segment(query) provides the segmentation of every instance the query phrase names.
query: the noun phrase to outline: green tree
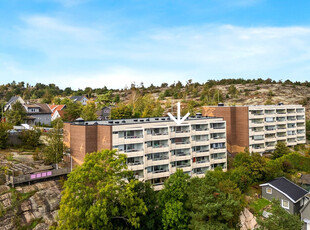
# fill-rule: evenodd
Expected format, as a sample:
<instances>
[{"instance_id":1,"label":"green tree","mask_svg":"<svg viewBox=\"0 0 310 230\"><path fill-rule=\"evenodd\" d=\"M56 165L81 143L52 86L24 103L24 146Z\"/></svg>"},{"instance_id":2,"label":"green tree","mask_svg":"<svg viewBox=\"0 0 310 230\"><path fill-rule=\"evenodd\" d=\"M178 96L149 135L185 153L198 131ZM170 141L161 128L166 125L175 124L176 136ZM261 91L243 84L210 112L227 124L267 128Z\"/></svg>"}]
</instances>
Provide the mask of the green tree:
<instances>
[{"instance_id":1,"label":"green tree","mask_svg":"<svg viewBox=\"0 0 310 230\"><path fill-rule=\"evenodd\" d=\"M275 159L287 154L290 153L290 150L284 142L277 142L276 147L272 155L273 159Z\"/></svg>"},{"instance_id":2,"label":"green tree","mask_svg":"<svg viewBox=\"0 0 310 230\"><path fill-rule=\"evenodd\" d=\"M135 189L139 181L134 179L130 179L132 172L127 170L126 161L126 155L122 154L117 154L115 150L102 150L104 151L87 154L85 158L85 162L80 166L76 168L69 174L68 179L65 183L63 194L60 205L59 216L58 229L137 229L140 225L140 216L147 212L147 208L144 202L138 195Z\"/></svg>"},{"instance_id":3,"label":"green tree","mask_svg":"<svg viewBox=\"0 0 310 230\"><path fill-rule=\"evenodd\" d=\"M106 94L98 95L96 100L98 108L98 109L102 109L103 108L111 105L113 100L112 96L112 92L111 90L105 93Z\"/></svg>"},{"instance_id":4,"label":"green tree","mask_svg":"<svg viewBox=\"0 0 310 230\"><path fill-rule=\"evenodd\" d=\"M96 107L95 103L93 102L88 102L86 106L83 106L82 113L81 112L81 117L86 121L92 121L97 120Z\"/></svg>"},{"instance_id":5,"label":"green tree","mask_svg":"<svg viewBox=\"0 0 310 230\"><path fill-rule=\"evenodd\" d=\"M17 102L13 104L11 109L6 112L6 117L8 121L9 122L14 125L18 125L22 124L27 116L24 106L18 101Z\"/></svg>"},{"instance_id":6,"label":"green tree","mask_svg":"<svg viewBox=\"0 0 310 230\"><path fill-rule=\"evenodd\" d=\"M191 219L189 227L191 229L225 229L234 228L238 225L240 213L243 209L245 203L244 198L237 186L237 185L228 179L225 179L225 173L208 171L204 178L192 178L188 192L188 201L187 203L190 209L190 215Z\"/></svg>"},{"instance_id":7,"label":"green tree","mask_svg":"<svg viewBox=\"0 0 310 230\"><path fill-rule=\"evenodd\" d=\"M66 109L64 109L65 113L64 114L64 120L67 121L73 121L80 117L82 112L82 104L79 102L73 103L75 102L69 101L66 105Z\"/></svg>"},{"instance_id":8,"label":"green tree","mask_svg":"<svg viewBox=\"0 0 310 230\"><path fill-rule=\"evenodd\" d=\"M263 219L258 218L257 221L260 226L259 229L262 230L289 230L302 229L303 224L298 215L293 215L289 213L284 209L280 206L280 202L276 200L272 201L272 207L271 211L272 215L271 214L268 218L261 220Z\"/></svg>"},{"instance_id":9,"label":"green tree","mask_svg":"<svg viewBox=\"0 0 310 230\"><path fill-rule=\"evenodd\" d=\"M132 109L128 106L124 104L120 104L116 107L113 107L111 110L111 119L121 119L132 118Z\"/></svg>"},{"instance_id":10,"label":"green tree","mask_svg":"<svg viewBox=\"0 0 310 230\"><path fill-rule=\"evenodd\" d=\"M159 202L162 209L162 223L164 229L188 229L188 225L189 217L188 211L185 206L185 204L188 198L187 192L189 187L188 184L189 179L189 175L184 174L183 170L178 169L174 174L170 176L168 180L164 184L164 189L160 191L160 198Z\"/></svg>"},{"instance_id":11,"label":"green tree","mask_svg":"<svg viewBox=\"0 0 310 230\"><path fill-rule=\"evenodd\" d=\"M63 122L61 120L57 120L59 121L55 124L55 126L52 130L51 129L47 135L47 144L45 148L44 147L43 156L44 162L48 164L55 163L56 165L60 162L62 161L64 152L66 151L66 147L63 142L63 138L62 131Z\"/></svg>"},{"instance_id":12,"label":"green tree","mask_svg":"<svg viewBox=\"0 0 310 230\"><path fill-rule=\"evenodd\" d=\"M19 137L22 141L22 145L28 149L33 149L37 147L41 144L40 138L42 133L40 130L41 129L31 129L29 130L22 130L22 131L19 136Z\"/></svg>"},{"instance_id":13,"label":"green tree","mask_svg":"<svg viewBox=\"0 0 310 230\"><path fill-rule=\"evenodd\" d=\"M232 169L234 170L229 171L230 175L230 180L237 184L238 187L242 192L246 192L247 191L249 186L252 184L252 180L249 174L249 169L243 166L239 166L239 167Z\"/></svg>"},{"instance_id":14,"label":"green tree","mask_svg":"<svg viewBox=\"0 0 310 230\"><path fill-rule=\"evenodd\" d=\"M12 127L8 123L4 123L0 122L0 149L4 149L6 148L8 143L7 144L8 140L8 129L9 131Z\"/></svg>"},{"instance_id":15,"label":"green tree","mask_svg":"<svg viewBox=\"0 0 310 230\"><path fill-rule=\"evenodd\" d=\"M158 192L154 191L151 184L148 182L139 182L135 187L135 192L137 192L139 198L141 198L144 202L148 210L147 211L145 215L140 214L140 225L139 230L160 229L162 229L161 216L161 215L158 202Z\"/></svg>"},{"instance_id":16,"label":"green tree","mask_svg":"<svg viewBox=\"0 0 310 230\"><path fill-rule=\"evenodd\" d=\"M307 140L310 140L310 120L307 120L306 123L306 136Z\"/></svg>"}]
</instances>

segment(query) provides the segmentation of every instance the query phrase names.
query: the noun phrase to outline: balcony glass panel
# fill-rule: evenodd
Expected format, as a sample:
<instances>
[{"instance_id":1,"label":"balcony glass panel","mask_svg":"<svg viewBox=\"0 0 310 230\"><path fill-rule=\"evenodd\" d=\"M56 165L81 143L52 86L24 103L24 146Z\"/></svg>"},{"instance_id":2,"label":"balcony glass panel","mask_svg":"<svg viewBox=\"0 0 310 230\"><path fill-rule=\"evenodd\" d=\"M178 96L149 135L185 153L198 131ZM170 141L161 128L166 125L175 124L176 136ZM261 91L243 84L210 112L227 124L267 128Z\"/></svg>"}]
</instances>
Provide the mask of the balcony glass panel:
<instances>
[{"instance_id":1,"label":"balcony glass panel","mask_svg":"<svg viewBox=\"0 0 310 230\"><path fill-rule=\"evenodd\" d=\"M208 152L209 150L209 146L208 145L206 146L198 146L192 147L192 151L195 152Z\"/></svg>"},{"instance_id":2,"label":"balcony glass panel","mask_svg":"<svg viewBox=\"0 0 310 230\"><path fill-rule=\"evenodd\" d=\"M276 126L265 126L265 130L268 131L276 130Z\"/></svg>"},{"instance_id":3,"label":"balcony glass panel","mask_svg":"<svg viewBox=\"0 0 310 230\"><path fill-rule=\"evenodd\" d=\"M189 137L184 137L182 138L172 138L171 141L172 144L177 144L175 145L184 144L189 144L190 142L190 141Z\"/></svg>"},{"instance_id":4,"label":"balcony glass panel","mask_svg":"<svg viewBox=\"0 0 310 230\"><path fill-rule=\"evenodd\" d=\"M286 114L286 113L285 109L277 109L276 112L278 114Z\"/></svg>"},{"instance_id":5,"label":"balcony glass panel","mask_svg":"<svg viewBox=\"0 0 310 230\"><path fill-rule=\"evenodd\" d=\"M225 123L211 123L211 127L214 129L225 129Z\"/></svg>"},{"instance_id":6,"label":"balcony glass panel","mask_svg":"<svg viewBox=\"0 0 310 230\"><path fill-rule=\"evenodd\" d=\"M251 123L256 124L260 124L264 123L264 119L253 119L252 118Z\"/></svg>"},{"instance_id":7,"label":"balcony glass panel","mask_svg":"<svg viewBox=\"0 0 310 230\"><path fill-rule=\"evenodd\" d=\"M186 133L190 131L189 126L174 126L172 127L171 128L171 132L180 133Z\"/></svg>"},{"instance_id":8,"label":"balcony glass panel","mask_svg":"<svg viewBox=\"0 0 310 230\"><path fill-rule=\"evenodd\" d=\"M287 127L290 128L295 128L296 126L296 124L294 123L290 124L287 124Z\"/></svg>"},{"instance_id":9,"label":"balcony glass panel","mask_svg":"<svg viewBox=\"0 0 310 230\"><path fill-rule=\"evenodd\" d=\"M159 140L155 141L148 141L147 143L147 147L159 148L164 147L168 147L168 140Z\"/></svg>"},{"instance_id":10,"label":"balcony glass panel","mask_svg":"<svg viewBox=\"0 0 310 230\"><path fill-rule=\"evenodd\" d=\"M220 159L225 159L226 157L226 153L217 153L215 154L211 154L211 159L217 160Z\"/></svg>"},{"instance_id":11,"label":"balcony glass panel","mask_svg":"<svg viewBox=\"0 0 310 230\"><path fill-rule=\"evenodd\" d=\"M193 171L194 174L203 174L210 169L208 168L210 167L202 167L198 168L194 168Z\"/></svg>"},{"instance_id":12,"label":"balcony glass panel","mask_svg":"<svg viewBox=\"0 0 310 230\"><path fill-rule=\"evenodd\" d=\"M183 156L190 155L190 149L178 149L176 150L172 150L171 153L172 156L176 155L177 156Z\"/></svg>"},{"instance_id":13,"label":"balcony glass panel","mask_svg":"<svg viewBox=\"0 0 310 230\"><path fill-rule=\"evenodd\" d=\"M167 164L165 165L160 165L147 167L146 169L148 173L160 173L169 171L169 165Z\"/></svg>"},{"instance_id":14,"label":"balcony glass panel","mask_svg":"<svg viewBox=\"0 0 310 230\"><path fill-rule=\"evenodd\" d=\"M168 152L161 152L159 153L148 154L147 156L147 160L151 160L155 161L169 159L169 157Z\"/></svg>"},{"instance_id":15,"label":"balcony glass panel","mask_svg":"<svg viewBox=\"0 0 310 230\"><path fill-rule=\"evenodd\" d=\"M206 124L207 125L203 125L197 124L199 125L192 125L192 130L199 131L203 131L208 130L208 125Z\"/></svg>"},{"instance_id":16,"label":"balcony glass panel","mask_svg":"<svg viewBox=\"0 0 310 230\"><path fill-rule=\"evenodd\" d=\"M281 122L286 121L286 117L278 117L275 119L279 122Z\"/></svg>"},{"instance_id":17,"label":"balcony glass panel","mask_svg":"<svg viewBox=\"0 0 310 230\"><path fill-rule=\"evenodd\" d=\"M209 156L204 156L202 157L198 157L194 158L196 157L193 158L193 162L196 162L198 164L206 163L209 162Z\"/></svg>"},{"instance_id":18,"label":"balcony glass panel","mask_svg":"<svg viewBox=\"0 0 310 230\"><path fill-rule=\"evenodd\" d=\"M263 115L264 113L264 111L262 110L252 110L249 112L253 115Z\"/></svg>"},{"instance_id":19,"label":"balcony glass panel","mask_svg":"<svg viewBox=\"0 0 310 230\"><path fill-rule=\"evenodd\" d=\"M225 143L224 142L222 143L215 143L211 144L211 148L216 149L225 149L226 147Z\"/></svg>"},{"instance_id":20,"label":"balcony glass panel","mask_svg":"<svg viewBox=\"0 0 310 230\"><path fill-rule=\"evenodd\" d=\"M202 141L208 141L209 140L209 136L207 135L194 135L196 136L192 136L192 140L195 141L199 142Z\"/></svg>"},{"instance_id":21,"label":"balcony glass panel","mask_svg":"<svg viewBox=\"0 0 310 230\"><path fill-rule=\"evenodd\" d=\"M146 130L148 135L158 136L161 135L168 135L168 128L150 128L152 129L148 129Z\"/></svg>"},{"instance_id":22,"label":"balcony glass panel","mask_svg":"<svg viewBox=\"0 0 310 230\"><path fill-rule=\"evenodd\" d=\"M180 168L187 167L191 166L190 160L185 160L181 161L175 161L171 163L172 167Z\"/></svg>"},{"instance_id":23,"label":"balcony glass panel","mask_svg":"<svg viewBox=\"0 0 310 230\"><path fill-rule=\"evenodd\" d=\"M143 157L128 157L126 161L127 161L127 165L131 166L134 165L139 165L143 164Z\"/></svg>"}]
</instances>

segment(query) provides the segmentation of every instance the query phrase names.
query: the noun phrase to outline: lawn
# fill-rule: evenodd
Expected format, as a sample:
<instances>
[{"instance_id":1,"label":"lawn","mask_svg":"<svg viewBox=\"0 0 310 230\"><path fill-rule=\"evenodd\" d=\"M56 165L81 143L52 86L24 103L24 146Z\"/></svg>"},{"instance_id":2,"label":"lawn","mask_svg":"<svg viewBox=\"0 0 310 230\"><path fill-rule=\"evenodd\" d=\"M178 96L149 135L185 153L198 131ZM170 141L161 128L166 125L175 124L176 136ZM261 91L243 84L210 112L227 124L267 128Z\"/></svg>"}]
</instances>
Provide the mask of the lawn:
<instances>
[{"instance_id":1,"label":"lawn","mask_svg":"<svg viewBox=\"0 0 310 230\"><path fill-rule=\"evenodd\" d=\"M249 206L254 210L256 214L259 214L262 210L265 207L270 204L271 204L271 202L264 198L260 198L256 200L251 203L250 204Z\"/></svg>"}]
</instances>

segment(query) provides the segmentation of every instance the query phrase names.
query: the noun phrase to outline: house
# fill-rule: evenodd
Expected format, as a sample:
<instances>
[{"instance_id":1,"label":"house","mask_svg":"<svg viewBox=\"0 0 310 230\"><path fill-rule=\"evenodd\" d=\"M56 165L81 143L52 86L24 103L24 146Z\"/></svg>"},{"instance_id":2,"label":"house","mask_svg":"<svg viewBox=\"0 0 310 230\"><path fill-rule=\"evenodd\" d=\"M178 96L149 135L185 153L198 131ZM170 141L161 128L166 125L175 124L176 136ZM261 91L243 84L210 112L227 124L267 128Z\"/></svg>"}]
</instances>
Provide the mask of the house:
<instances>
[{"instance_id":1,"label":"house","mask_svg":"<svg viewBox=\"0 0 310 230\"><path fill-rule=\"evenodd\" d=\"M23 105L25 104L25 101L19 96L15 96L11 97L11 98L4 107L4 112L5 112L13 107L11 106L18 101Z\"/></svg>"},{"instance_id":2,"label":"house","mask_svg":"<svg viewBox=\"0 0 310 230\"><path fill-rule=\"evenodd\" d=\"M83 104L81 105L86 105L88 101L88 99L84 96L71 96L73 97L69 98L75 102L80 102Z\"/></svg>"},{"instance_id":3,"label":"house","mask_svg":"<svg viewBox=\"0 0 310 230\"><path fill-rule=\"evenodd\" d=\"M49 105L49 107L51 110L52 111L51 118L52 121L56 119L61 117L60 113L58 113L66 108L66 105Z\"/></svg>"},{"instance_id":4,"label":"house","mask_svg":"<svg viewBox=\"0 0 310 230\"><path fill-rule=\"evenodd\" d=\"M98 111L97 112L98 120L108 120L110 118L111 112L112 107L110 106L106 107L104 107L104 108Z\"/></svg>"},{"instance_id":5,"label":"house","mask_svg":"<svg viewBox=\"0 0 310 230\"><path fill-rule=\"evenodd\" d=\"M280 103L277 105L256 105L234 106L224 106L224 104L220 104L217 106L203 106L203 116L210 116L223 117L227 124L227 148L229 153L234 154L243 151L248 148L250 152L254 152L262 154L274 151L276 147L276 143L281 141L292 147L299 144L306 144L305 109L302 105L285 105Z\"/></svg>"},{"instance_id":6,"label":"house","mask_svg":"<svg viewBox=\"0 0 310 230\"><path fill-rule=\"evenodd\" d=\"M187 118L180 127L168 117L158 117L95 121L83 121L83 119L78 119L72 123L64 123L64 142L70 150L72 158L72 162L74 166L82 164L87 154L105 149L118 149L119 153L126 154L128 167L139 180L149 181L153 185L155 190L162 189L164 181L179 168L182 168L184 172L191 176L203 177L206 171L221 167L226 171L227 165L226 136L226 123L222 118L208 117L202 117L201 114Z\"/></svg>"},{"instance_id":7,"label":"house","mask_svg":"<svg viewBox=\"0 0 310 230\"><path fill-rule=\"evenodd\" d=\"M305 204L300 211L301 217L301 221L305 222L304 223L303 230L310 230L310 204L309 206L310 201L306 202Z\"/></svg>"},{"instance_id":8,"label":"house","mask_svg":"<svg viewBox=\"0 0 310 230\"><path fill-rule=\"evenodd\" d=\"M274 199L279 200L282 207L292 214L299 214L301 209L308 200L308 197L305 195L308 194L308 191L302 188L284 177L280 177L266 183L260 185L260 186L262 190L262 197L263 197L270 201Z\"/></svg>"},{"instance_id":9,"label":"house","mask_svg":"<svg viewBox=\"0 0 310 230\"><path fill-rule=\"evenodd\" d=\"M36 104L24 104L24 108L25 108L27 114L26 123L30 125L35 125L40 124L51 125L51 116L52 112L48 105L46 104L42 104L38 103Z\"/></svg>"}]
</instances>

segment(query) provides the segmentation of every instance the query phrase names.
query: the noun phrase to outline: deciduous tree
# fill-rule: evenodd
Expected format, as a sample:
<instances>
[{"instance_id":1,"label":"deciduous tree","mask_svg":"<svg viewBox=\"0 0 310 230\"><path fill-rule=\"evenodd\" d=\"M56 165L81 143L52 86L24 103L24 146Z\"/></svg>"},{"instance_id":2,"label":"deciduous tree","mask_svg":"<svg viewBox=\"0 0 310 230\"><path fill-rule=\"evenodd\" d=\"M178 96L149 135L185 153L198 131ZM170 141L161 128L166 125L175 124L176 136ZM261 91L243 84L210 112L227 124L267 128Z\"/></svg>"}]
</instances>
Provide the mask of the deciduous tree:
<instances>
[{"instance_id":1,"label":"deciduous tree","mask_svg":"<svg viewBox=\"0 0 310 230\"><path fill-rule=\"evenodd\" d=\"M27 115L25 109L22 104L18 101L13 104L11 109L6 112L6 117L8 121L9 122L14 125L19 125L23 123Z\"/></svg>"},{"instance_id":2,"label":"deciduous tree","mask_svg":"<svg viewBox=\"0 0 310 230\"><path fill-rule=\"evenodd\" d=\"M140 181L133 179L129 179L133 172L127 170L125 154L117 154L115 150L102 150L104 151L87 154L85 158L85 162L70 173L67 180L64 185L64 190L60 205L59 216L58 229L137 229L140 225L140 216L147 212L147 208L144 202L138 195L135 188Z\"/></svg>"},{"instance_id":3,"label":"deciduous tree","mask_svg":"<svg viewBox=\"0 0 310 230\"><path fill-rule=\"evenodd\" d=\"M86 121L92 121L97 120L96 107L95 103L93 102L88 102L86 106L83 106L82 113L81 112L81 117Z\"/></svg>"}]
</instances>

